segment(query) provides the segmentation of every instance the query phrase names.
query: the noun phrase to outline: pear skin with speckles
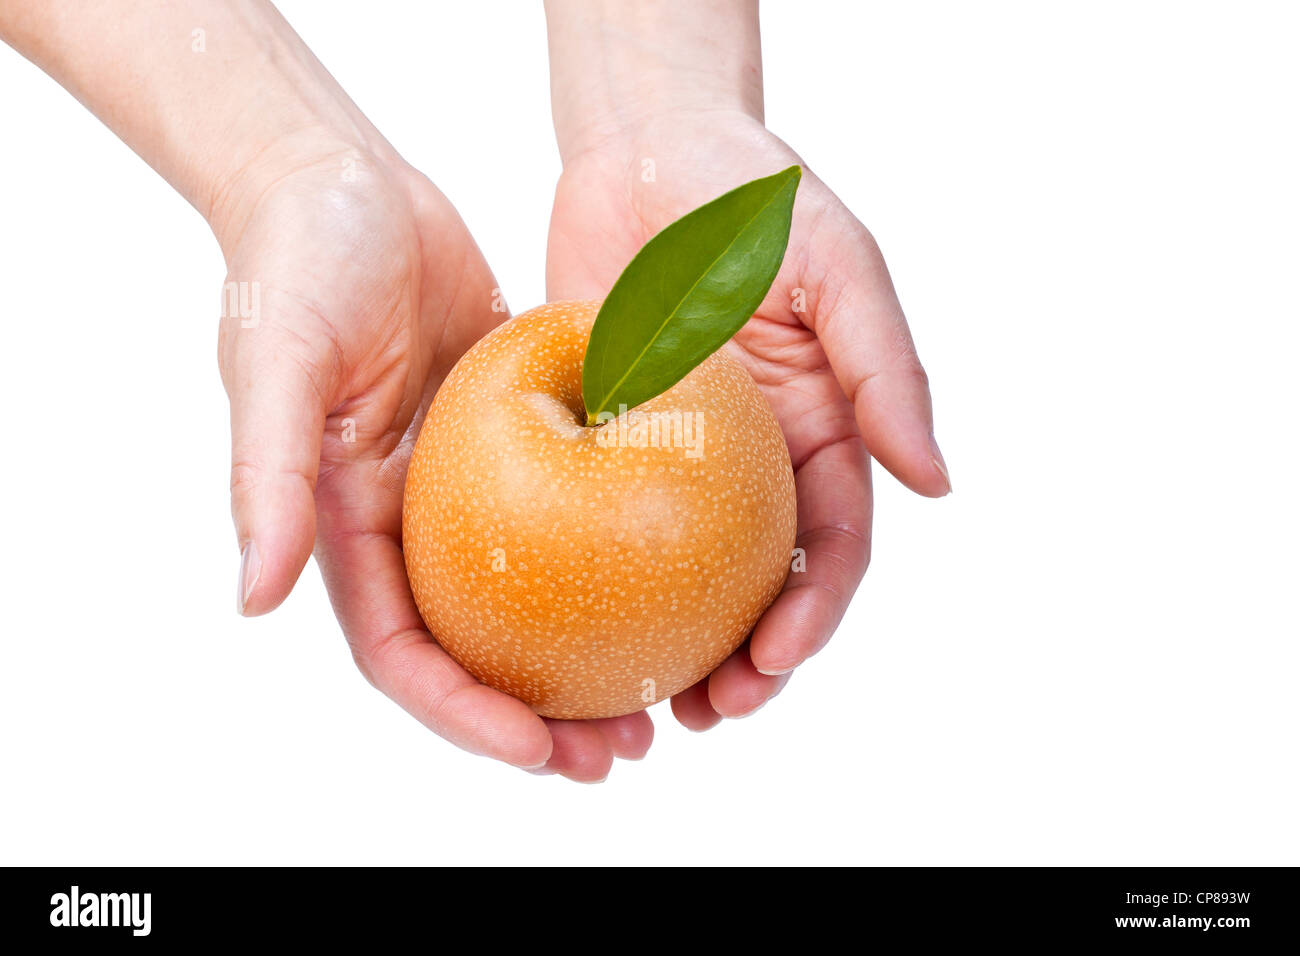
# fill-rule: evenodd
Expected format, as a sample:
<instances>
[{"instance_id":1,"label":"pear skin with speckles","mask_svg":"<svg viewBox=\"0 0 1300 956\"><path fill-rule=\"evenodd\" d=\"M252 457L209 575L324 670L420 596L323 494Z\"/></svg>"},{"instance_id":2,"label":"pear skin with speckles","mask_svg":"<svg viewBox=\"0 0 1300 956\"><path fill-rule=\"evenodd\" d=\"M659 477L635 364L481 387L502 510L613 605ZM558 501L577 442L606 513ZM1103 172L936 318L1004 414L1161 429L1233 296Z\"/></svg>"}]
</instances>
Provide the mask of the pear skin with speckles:
<instances>
[{"instance_id":1,"label":"pear skin with speckles","mask_svg":"<svg viewBox=\"0 0 1300 956\"><path fill-rule=\"evenodd\" d=\"M787 579L796 532L795 486L789 454L778 424L750 374L720 350L666 392L609 422L586 427L582 395L582 361L599 302L555 302L519 315L493 331L465 354L440 387L420 432L407 473L403 511L403 552L413 595L426 626L441 646L479 681L524 701L541 716L570 719L611 717L641 710L700 681L741 645Z\"/></svg>"}]
</instances>

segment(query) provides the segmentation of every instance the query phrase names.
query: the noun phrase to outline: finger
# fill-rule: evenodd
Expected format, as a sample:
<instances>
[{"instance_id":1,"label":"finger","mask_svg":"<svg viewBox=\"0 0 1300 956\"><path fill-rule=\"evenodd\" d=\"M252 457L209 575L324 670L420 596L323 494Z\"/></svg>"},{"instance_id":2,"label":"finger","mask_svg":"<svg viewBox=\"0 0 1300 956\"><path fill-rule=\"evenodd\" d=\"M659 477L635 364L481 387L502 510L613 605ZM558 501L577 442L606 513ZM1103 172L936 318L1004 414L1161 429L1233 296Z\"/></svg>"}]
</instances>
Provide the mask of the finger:
<instances>
[{"instance_id":1,"label":"finger","mask_svg":"<svg viewBox=\"0 0 1300 956\"><path fill-rule=\"evenodd\" d=\"M611 747L614 756L619 759L640 760L645 756L653 741L654 731L652 719L646 711L593 721Z\"/></svg>"},{"instance_id":2,"label":"finger","mask_svg":"<svg viewBox=\"0 0 1300 956\"><path fill-rule=\"evenodd\" d=\"M826 645L842 617L866 569L869 559L872 502L868 456L860 443L851 439L821 448L804 462L795 476L797 509L796 560L779 597L758 621L750 641L750 657L760 674L783 675Z\"/></svg>"},{"instance_id":3,"label":"finger","mask_svg":"<svg viewBox=\"0 0 1300 956\"><path fill-rule=\"evenodd\" d=\"M761 674L751 662L748 642L739 648L708 677L708 694L710 705L722 717L734 719L751 715L779 693L788 681L790 675L774 676Z\"/></svg>"},{"instance_id":4,"label":"finger","mask_svg":"<svg viewBox=\"0 0 1300 956\"><path fill-rule=\"evenodd\" d=\"M675 717L684 727L695 732L702 732L716 726L723 718L712 706L709 700L709 679L707 677L674 696L671 701L671 708Z\"/></svg>"},{"instance_id":5,"label":"finger","mask_svg":"<svg viewBox=\"0 0 1300 956\"><path fill-rule=\"evenodd\" d=\"M402 556L395 538L385 533L333 527L335 518L324 517L317 557L333 606L361 670L375 686L437 734L460 748L524 768L538 768L552 756L551 736L542 720L520 701L481 684L455 662L426 632L409 591ZM331 508L322 507L322 515L355 513L365 505L345 500L331 487Z\"/></svg>"},{"instance_id":6,"label":"finger","mask_svg":"<svg viewBox=\"0 0 1300 956\"><path fill-rule=\"evenodd\" d=\"M853 404L859 428L871 455L911 490L936 498L952 491L946 464L934 436L933 412L929 384L884 261L870 232L848 213L828 213L825 224L814 233L808 261L824 271L815 282L809 282L813 327L822 343L840 385Z\"/></svg>"},{"instance_id":7,"label":"finger","mask_svg":"<svg viewBox=\"0 0 1300 956\"><path fill-rule=\"evenodd\" d=\"M613 749L596 722L562 720L547 718L544 723L550 732L554 747L544 769L583 783L599 783L606 779L612 767L614 756Z\"/></svg>"},{"instance_id":8,"label":"finger","mask_svg":"<svg viewBox=\"0 0 1300 956\"><path fill-rule=\"evenodd\" d=\"M290 591L312 551L315 529L314 496L325 416L324 383L307 346L272 328L264 316L257 325L245 328L238 316L223 318L221 350L223 380L230 400L232 446L231 507L241 558L237 595L239 613L256 616L277 607Z\"/></svg>"}]
</instances>

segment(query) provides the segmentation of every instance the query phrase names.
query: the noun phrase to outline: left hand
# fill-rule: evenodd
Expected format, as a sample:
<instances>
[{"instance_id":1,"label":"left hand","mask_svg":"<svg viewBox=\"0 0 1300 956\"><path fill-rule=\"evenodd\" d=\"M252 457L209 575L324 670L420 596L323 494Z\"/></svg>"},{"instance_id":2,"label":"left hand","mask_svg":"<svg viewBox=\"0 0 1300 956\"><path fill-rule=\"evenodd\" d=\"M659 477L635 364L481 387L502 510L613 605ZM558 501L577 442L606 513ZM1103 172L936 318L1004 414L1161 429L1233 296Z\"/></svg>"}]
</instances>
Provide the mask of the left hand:
<instances>
[{"instance_id":1,"label":"left hand","mask_svg":"<svg viewBox=\"0 0 1300 956\"><path fill-rule=\"evenodd\" d=\"M754 377L783 428L795 472L798 514L797 546L806 552L806 572L791 574L781 595L758 622L749 640L706 679L674 697L672 707L679 722L697 731L752 712L780 691L794 668L828 643L859 583L869 560L872 501L868 453L916 493L938 498L951 490L944 460L935 441L928 383L880 251L870 233L817 177L805 168L796 199L790 243L780 273L757 313L726 346ZM673 220L738 185L802 161L756 119L739 110L679 109L639 119L632 131L608 133L568 157L557 188L549 236L547 271L548 299L602 298L643 243Z\"/></svg>"}]
</instances>

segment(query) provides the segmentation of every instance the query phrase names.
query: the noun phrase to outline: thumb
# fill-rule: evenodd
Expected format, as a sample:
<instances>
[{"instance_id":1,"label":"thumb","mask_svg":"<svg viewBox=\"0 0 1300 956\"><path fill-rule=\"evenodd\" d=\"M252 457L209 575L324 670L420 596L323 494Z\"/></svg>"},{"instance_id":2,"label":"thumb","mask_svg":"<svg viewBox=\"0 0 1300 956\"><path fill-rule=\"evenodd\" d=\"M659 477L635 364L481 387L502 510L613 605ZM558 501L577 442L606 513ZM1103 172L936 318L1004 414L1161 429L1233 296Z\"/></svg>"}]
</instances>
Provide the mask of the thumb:
<instances>
[{"instance_id":1,"label":"thumb","mask_svg":"<svg viewBox=\"0 0 1300 956\"><path fill-rule=\"evenodd\" d=\"M236 601L240 613L251 617L271 611L287 597L312 552L315 535L315 491L325 416L322 368L311 355L305 356L303 340L278 332L264 321L252 327L242 327L236 318L232 329L223 319L221 354L223 380L230 400L232 445L231 490L232 513L241 555Z\"/></svg>"},{"instance_id":2,"label":"thumb","mask_svg":"<svg viewBox=\"0 0 1300 956\"><path fill-rule=\"evenodd\" d=\"M868 231L854 220L849 228L835 238L835 248L825 257L837 267L815 285L814 327L843 390L853 404L858 426L871 455L912 491L936 498L952 491L944 458L935 439L929 380L921 364L885 263Z\"/></svg>"}]
</instances>

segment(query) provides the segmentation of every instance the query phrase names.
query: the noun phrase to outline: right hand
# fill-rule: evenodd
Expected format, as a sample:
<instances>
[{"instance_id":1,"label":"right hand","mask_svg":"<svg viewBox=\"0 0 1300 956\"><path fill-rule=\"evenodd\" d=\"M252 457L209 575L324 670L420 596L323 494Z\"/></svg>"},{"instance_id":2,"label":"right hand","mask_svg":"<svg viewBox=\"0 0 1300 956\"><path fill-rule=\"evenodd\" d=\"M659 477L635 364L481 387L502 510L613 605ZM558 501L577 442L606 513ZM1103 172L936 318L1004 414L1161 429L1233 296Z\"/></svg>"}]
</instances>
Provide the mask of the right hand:
<instances>
[{"instance_id":1,"label":"right hand","mask_svg":"<svg viewBox=\"0 0 1300 956\"><path fill-rule=\"evenodd\" d=\"M440 736L463 748L521 767L591 782L605 778L615 756L639 759L650 745L653 729L646 713L598 721L544 721L521 702L479 683L446 654L425 629L409 590L401 549L401 503L407 465L421 423L438 385L465 351L507 316L492 274L454 207L426 178L404 164L344 149L322 149L291 163L288 174L262 178L269 188L239 187L213 210L215 230L226 256L229 283L243 283L246 303L260 306L256 317L223 308L219 348L220 369L232 405L232 510L242 556L238 598L241 614L268 613L286 598L313 549L341 625L360 669L373 684Z\"/></svg>"}]
</instances>

